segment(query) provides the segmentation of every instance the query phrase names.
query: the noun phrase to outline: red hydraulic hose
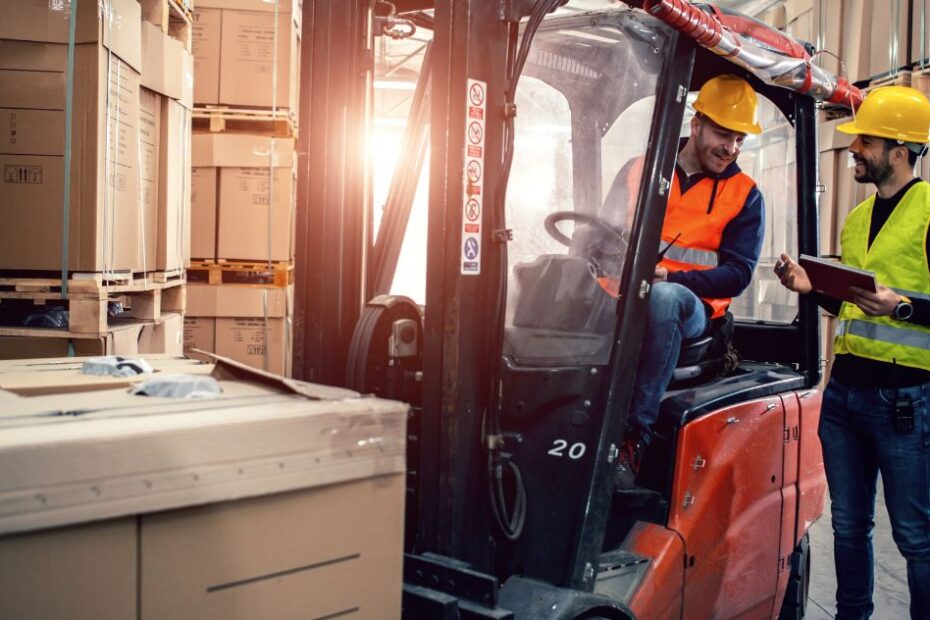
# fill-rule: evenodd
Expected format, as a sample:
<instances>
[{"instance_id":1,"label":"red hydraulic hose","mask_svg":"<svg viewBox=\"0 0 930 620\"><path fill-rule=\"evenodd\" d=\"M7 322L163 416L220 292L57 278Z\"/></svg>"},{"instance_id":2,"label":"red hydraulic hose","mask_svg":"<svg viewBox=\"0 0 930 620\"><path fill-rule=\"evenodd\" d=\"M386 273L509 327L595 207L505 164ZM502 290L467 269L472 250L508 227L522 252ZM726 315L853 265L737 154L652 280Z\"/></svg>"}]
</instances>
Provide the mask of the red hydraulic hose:
<instances>
[{"instance_id":1,"label":"red hydraulic hose","mask_svg":"<svg viewBox=\"0 0 930 620\"><path fill-rule=\"evenodd\" d=\"M811 64L811 57L806 47L793 38L745 16L726 13L715 7L709 12L691 4L688 0L645 0L643 7L648 13L673 27L702 46L747 68L763 79L834 104L857 108L864 96L861 90L849 83L848 79L833 75Z\"/></svg>"}]
</instances>

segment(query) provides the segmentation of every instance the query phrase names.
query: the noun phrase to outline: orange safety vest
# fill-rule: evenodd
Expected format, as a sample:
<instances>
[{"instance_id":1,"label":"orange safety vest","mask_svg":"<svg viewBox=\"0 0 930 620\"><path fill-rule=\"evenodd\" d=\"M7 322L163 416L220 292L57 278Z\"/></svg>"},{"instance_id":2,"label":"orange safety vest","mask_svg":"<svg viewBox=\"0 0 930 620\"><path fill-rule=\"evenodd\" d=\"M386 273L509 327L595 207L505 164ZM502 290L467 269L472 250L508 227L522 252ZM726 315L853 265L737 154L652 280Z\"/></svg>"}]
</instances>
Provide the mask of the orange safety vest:
<instances>
[{"instance_id":1,"label":"orange safety vest","mask_svg":"<svg viewBox=\"0 0 930 620\"><path fill-rule=\"evenodd\" d=\"M682 194L676 173L674 174L661 235L662 244L660 250L665 250L664 257L659 264L671 273L688 270L706 270L717 266L719 249L723 232L727 224L741 212L756 183L747 175L740 172L731 177L716 179L708 177L701 180ZM724 315L732 299L702 298L713 310L711 318L718 318Z\"/></svg>"}]
</instances>

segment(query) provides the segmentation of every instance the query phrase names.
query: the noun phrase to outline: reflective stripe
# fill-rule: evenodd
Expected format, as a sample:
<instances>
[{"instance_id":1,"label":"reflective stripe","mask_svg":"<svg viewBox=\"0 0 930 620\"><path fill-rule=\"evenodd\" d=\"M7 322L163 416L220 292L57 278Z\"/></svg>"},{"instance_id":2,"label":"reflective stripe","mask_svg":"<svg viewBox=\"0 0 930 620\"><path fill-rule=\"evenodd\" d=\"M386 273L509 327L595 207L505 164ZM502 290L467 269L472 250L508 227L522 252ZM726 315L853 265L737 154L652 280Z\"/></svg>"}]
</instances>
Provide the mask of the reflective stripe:
<instances>
[{"instance_id":1,"label":"reflective stripe","mask_svg":"<svg viewBox=\"0 0 930 620\"><path fill-rule=\"evenodd\" d=\"M847 331L849 320L842 320L837 323L835 331L835 337L840 337L845 335Z\"/></svg>"},{"instance_id":2,"label":"reflective stripe","mask_svg":"<svg viewBox=\"0 0 930 620\"><path fill-rule=\"evenodd\" d=\"M904 289L892 288L893 290L900 295L904 295L912 300L918 299L924 301L930 302L930 295L924 294Z\"/></svg>"},{"instance_id":3,"label":"reflective stripe","mask_svg":"<svg viewBox=\"0 0 930 620\"><path fill-rule=\"evenodd\" d=\"M718 254L714 252L684 247L674 243L665 253L664 257L675 261L699 266L714 267L718 265Z\"/></svg>"},{"instance_id":4,"label":"reflective stripe","mask_svg":"<svg viewBox=\"0 0 930 620\"><path fill-rule=\"evenodd\" d=\"M898 345L923 349L930 351L930 333L897 327L889 325L859 320L846 320L839 322L837 329L837 336L846 334L858 336L872 340Z\"/></svg>"}]
</instances>

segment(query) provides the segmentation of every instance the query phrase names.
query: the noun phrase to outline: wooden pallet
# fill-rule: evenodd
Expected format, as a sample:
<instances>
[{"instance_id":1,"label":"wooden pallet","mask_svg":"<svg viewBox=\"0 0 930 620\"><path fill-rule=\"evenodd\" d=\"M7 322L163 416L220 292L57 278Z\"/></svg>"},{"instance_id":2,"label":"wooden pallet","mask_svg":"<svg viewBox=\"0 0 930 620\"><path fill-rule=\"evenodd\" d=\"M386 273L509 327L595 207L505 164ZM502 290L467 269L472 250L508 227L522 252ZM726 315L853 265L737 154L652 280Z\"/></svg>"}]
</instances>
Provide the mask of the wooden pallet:
<instances>
[{"instance_id":1,"label":"wooden pallet","mask_svg":"<svg viewBox=\"0 0 930 620\"><path fill-rule=\"evenodd\" d=\"M161 28L164 33L182 42L187 51L192 51L192 15L179 0L140 0L143 19Z\"/></svg>"},{"instance_id":2,"label":"wooden pallet","mask_svg":"<svg viewBox=\"0 0 930 620\"><path fill-rule=\"evenodd\" d=\"M894 74L886 76L870 81L869 85L865 90L868 92L880 87L893 85L904 86L912 86L912 71L908 70L900 70Z\"/></svg>"},{"instance_id":3,"label":"wooden pallet","mask_svg":"<svg viewBox=\"0 0 930 620\"><path fill-rule=\"evenodd\" d=\"M289 286L294 280L294 264L289 262L260 262L230 261L222 260L214 260L192 261L187 274L188 281L212 284L234 284L282 288Z\"/></svg>"},{"instance_id":4,"label":"wooden pallet","mask_svg":"<svg viewBox=\"0 0 930 620\"><path fill-rule=\"evenodd\" d=\"M111 301L118 301L131 310L123 316L139 319L159 321L162 315L168 313L183 313L186 301L186 278L182 269L175 272L158 272L130 275L91 273L87 274L75 273L69 278L67 299L63 299L62 283L59 278L18 276L0 276L0 302L7 300L18 300L36 305L60 305L69 309L69 332L79 334L101 334L107 331L109 326L108 306Z\"/></svg>"},{"instance_id":5,"label":"wooden pallet","mask_svg":"<svg viewBox=\"0 0 930 620\"><path fill-rule=\"evenodd\" d=\"M922 69L919 66L914 68L911 75L911 85L925 94L930 93L930 65Z\"/></svg>"},{"instance_id":6,"label":"wooden pallet","mask_svg":"<svg viewBox=\"0 0 930 620\"><path fill-rule=\"evenodd\" d=\"M280 108L273 112L269 109L241 108L225 106L195 106L192 115L192 121L193 129L197 131L247 133L279 137L294 137L297 133L297 125L292 111Z\"/></svg>"}]
</instances>

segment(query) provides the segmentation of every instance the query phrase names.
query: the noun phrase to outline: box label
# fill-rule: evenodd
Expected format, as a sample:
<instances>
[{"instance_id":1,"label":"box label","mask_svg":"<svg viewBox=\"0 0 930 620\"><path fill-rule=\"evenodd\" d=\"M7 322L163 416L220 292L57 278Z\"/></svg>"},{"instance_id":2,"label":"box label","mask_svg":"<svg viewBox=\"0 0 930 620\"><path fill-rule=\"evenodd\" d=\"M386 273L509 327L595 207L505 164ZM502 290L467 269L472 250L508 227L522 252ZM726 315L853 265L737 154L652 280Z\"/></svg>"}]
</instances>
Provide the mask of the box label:
<instances>
[{"instance_id":1,"label":"box label","mask_svg":"<svg viewBox=\"0 0 930 620\"><path fill-rule=\"evenodd\" d=\"M43 170L43 166L17 165L8 165L4 167L4 183L27 184L42 184Z\"/></svg>"}]
</instances>

